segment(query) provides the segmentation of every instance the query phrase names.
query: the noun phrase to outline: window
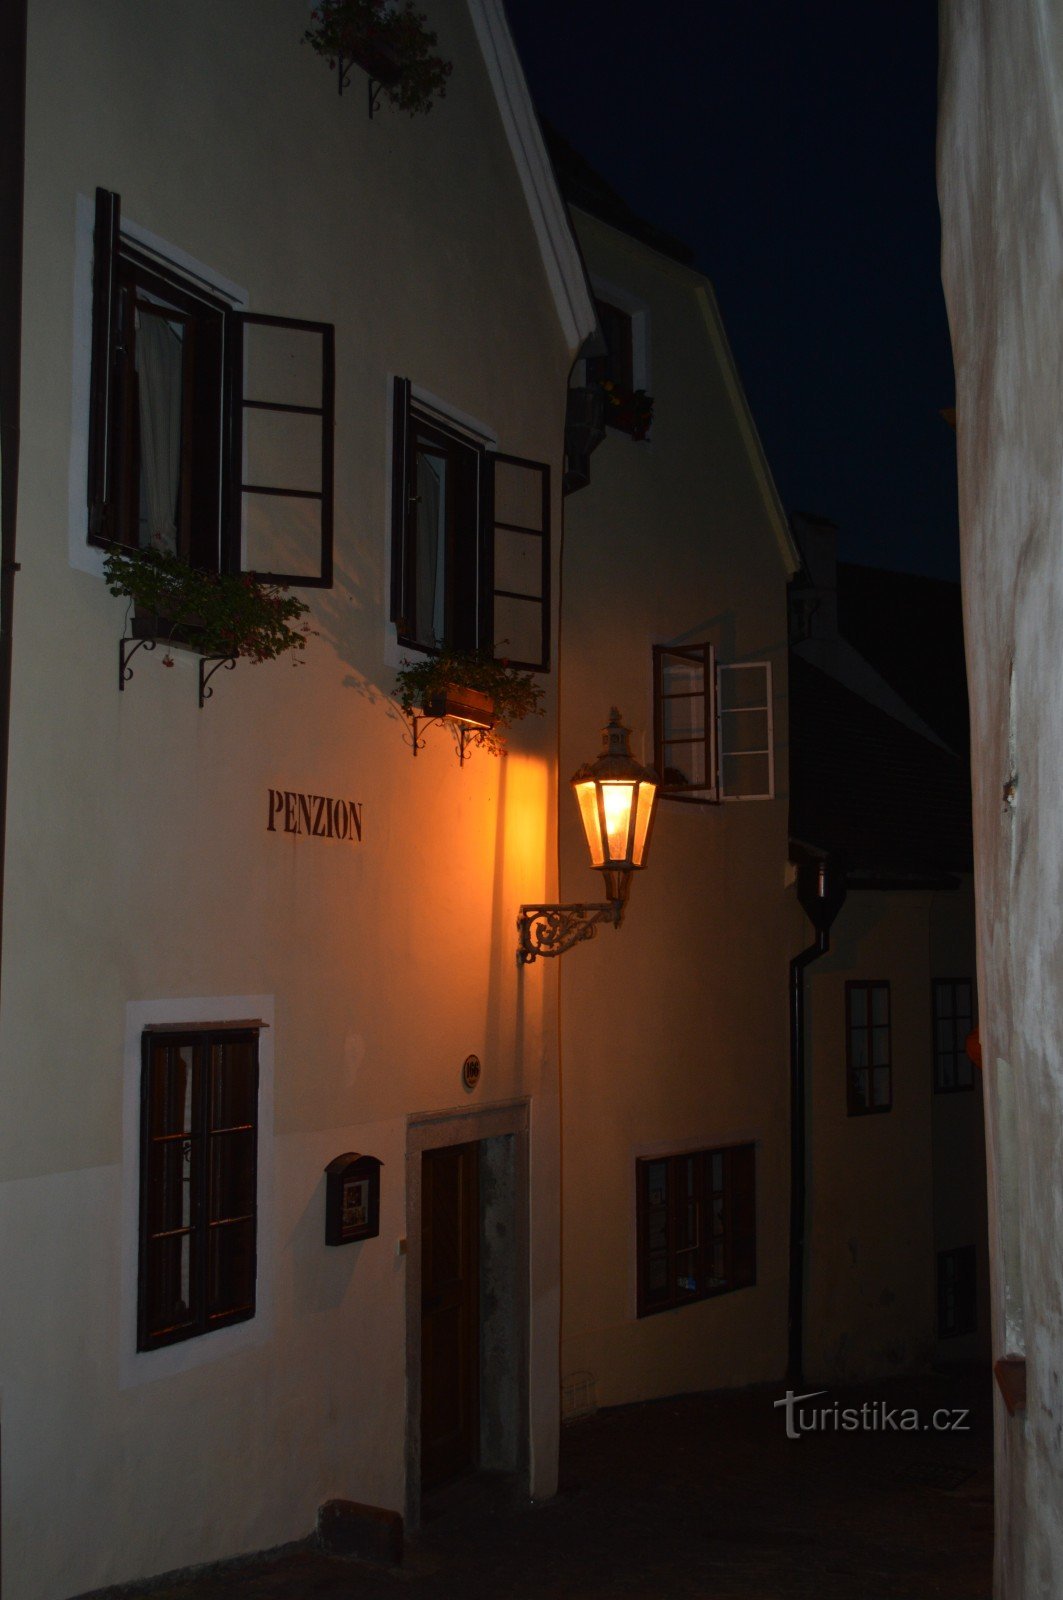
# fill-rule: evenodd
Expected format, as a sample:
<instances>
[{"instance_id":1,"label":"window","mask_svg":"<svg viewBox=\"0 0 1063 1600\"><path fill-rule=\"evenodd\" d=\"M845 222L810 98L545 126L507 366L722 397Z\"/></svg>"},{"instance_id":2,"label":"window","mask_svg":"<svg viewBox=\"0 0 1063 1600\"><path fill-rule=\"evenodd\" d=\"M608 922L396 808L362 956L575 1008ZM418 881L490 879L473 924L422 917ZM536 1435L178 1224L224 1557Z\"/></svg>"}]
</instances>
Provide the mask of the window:
<instances>
[{"instance_id":1,"label":"window","mask_svg":"<svg viewBox=\"0 0 1063 1600\"><path fill-rule=\"evenodd\" d=\"M974 1069L965 1049L965 1042L974 1025L973 988L969 979L941 979L933 981L934 1045L934 1088L937 1093L973 1089Z\"/></svg>"},{"instance_id":2,"label":"window","mask_svg":"<svg viewBox=\"0 0 1063 1600\"><path fill-rule=\"evenodd\" d=\"M631 314L597 297L594 302L600 332L607 348L605 354L588 358L586 364L586 380L588 384L610 380L624 390L635 389L633 324Z\"/></svg>"},{"instance_id":3,"label":"window","mask_svg":"<svg viewBox=\"0 0 1063 1600\"><path fill-rule=\"evenodd\" d=\"M263 579L302 586L332 585L334 334L332 325L237 311L198 278L122 234L118 195L97 190L93 272L93 318L88 500L90 544L163 551L209 571L252 572Z\"/></svg>"},{"instance_id":4,"label":"window","mask_svg":"<svg viewBox=\"0 0 1063 1600\"><path fill-rule=\"evenodd\" d=\"M653 651L655 766L661 777L661 796L691 802L706 803L773 798L774 794L774 766L771 663L765 662L718 664L713 645L703 643L689 646L655 646Z\"/></svg>"},{"instance_id":5,"label":"window","mask_svg":"<svg viewBox=\"0 0 1063 1600\"><path fill-rule=\"evenodd\" d=\"M890 984L885 981L851 981L846 983L848 1110L850 1116L890 1111L892 1103L891 1055L891 1017Z\"/></svg>"},{"instance_id":6,"label":"window","mask_svg":"<svg viewBox=\"0 0 1063 1600\"><path fill-rule=\"evenodd\" d=\"M976 1255L974 1245L939 1252L937 1258L938 1338L957 1337L975 1332L977 1324L976 1297Z\"/></svg>"},{"instance_id":7,"label":"window","mask_svg":"<svg viewBox=\"0 0 1063 1600\"><path fill-rule=\"evenodd\" d=\"M491 653L527 670L550 670L550 472L547 464L496 452L448 419L413 399L409 380L395 381L391 611L401 644L431 653L442 648Z\"/></svg>"},{"instance_id":8,"label":"window","mask_svg":"<svg viewBox=\"0 0 1063 1600\"><path fill-rule=\"evenodd\" d=\"M638 1316L645 1316L756 1283L755 1157L752 1143L636 1161L638 1284Z\"/></svg>"},{"instance_id":9,"label":"window","mask_svg":"<svg viewBox=\"0 0 1063 1600\"><path fill-rule=\"evenodd\" d=\"M256 1259L258 1088L258 1028L151 1029L142 1034L139 1267L137 1349L150 1350L251 1318L255 1311Z\"/></svg>"}]
</instances>

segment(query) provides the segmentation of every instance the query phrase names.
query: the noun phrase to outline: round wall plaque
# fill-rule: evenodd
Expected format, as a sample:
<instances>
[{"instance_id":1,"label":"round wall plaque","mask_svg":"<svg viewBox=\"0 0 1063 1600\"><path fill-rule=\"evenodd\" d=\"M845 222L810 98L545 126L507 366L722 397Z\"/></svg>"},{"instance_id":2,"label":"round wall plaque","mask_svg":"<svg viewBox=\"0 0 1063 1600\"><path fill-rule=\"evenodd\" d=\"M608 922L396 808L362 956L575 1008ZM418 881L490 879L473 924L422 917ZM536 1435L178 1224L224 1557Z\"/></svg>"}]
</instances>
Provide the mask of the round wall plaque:
<instances>
[{"instance_id":1,"label":"round wall plaque","mask_svg":"<svg viewBox=\"0 0 1063 1600\"><path fill-rule=\"evenodd\" d=\"M481 1075L481 1065L479 1057L471 1053L464 1061L462 1069L462 1075L464 1086L469 1090L474 1089L478 1083Z\"/></svg>"}]
</instances>

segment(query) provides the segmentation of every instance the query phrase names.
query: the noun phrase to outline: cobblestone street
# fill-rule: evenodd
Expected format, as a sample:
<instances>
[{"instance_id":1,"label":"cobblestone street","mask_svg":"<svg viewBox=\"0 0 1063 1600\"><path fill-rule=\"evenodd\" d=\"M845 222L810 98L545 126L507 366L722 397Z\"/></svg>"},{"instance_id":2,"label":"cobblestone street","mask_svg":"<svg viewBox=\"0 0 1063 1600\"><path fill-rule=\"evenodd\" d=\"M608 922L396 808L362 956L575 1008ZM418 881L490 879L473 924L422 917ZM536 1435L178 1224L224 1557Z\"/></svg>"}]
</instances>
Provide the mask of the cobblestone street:
<instances>
[{"instance_id":1,"label":"cobblestone street","mask_svg":"<svg viewBox=\"0 0 1063 1600\"><path fill-rule=\"evenodd\" d=\"M787 1440L780 1385L724 1394L691 1396L606 1411L568 1426L563 1433L560 1493L544 1506L500 1509L474 1493L460 1494L409 1543L403 1568L391 1570L330 1558L311 1546L152 1587L153 1600L415 1600L523 1600L553 1596L597 1600L626 1596L748 1600L985 1600L991 1595L992 1509L990 1378L970 1375L907 1378L824 1394L818 1406L916 1408L921 1431L811 1432ZM934 1432L926 1425L937 1408L970 1409L969 1432Z\"/></svg>"}]
</instances>

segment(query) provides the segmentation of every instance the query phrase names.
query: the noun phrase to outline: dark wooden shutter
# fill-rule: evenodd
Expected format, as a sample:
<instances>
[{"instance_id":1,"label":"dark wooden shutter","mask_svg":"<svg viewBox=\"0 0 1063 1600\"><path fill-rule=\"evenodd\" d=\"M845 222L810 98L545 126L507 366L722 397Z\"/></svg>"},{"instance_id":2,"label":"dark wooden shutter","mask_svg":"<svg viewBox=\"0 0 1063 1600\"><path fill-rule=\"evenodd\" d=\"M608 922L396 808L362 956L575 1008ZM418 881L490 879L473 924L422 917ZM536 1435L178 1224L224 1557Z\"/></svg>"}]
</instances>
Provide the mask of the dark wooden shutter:
<instances>
[{"instance_id":1,"label":"dark wooden shutter","mask_svg":"<svg viewBox=\"0 0 1063 1600\"><path fill-rule=\"evenodd\" d=\"M115 391L115 371L119 318L118 262L120 227L120 196L99 187L97 191L93 254L92 350L88 450L88 479L89 541L107 545L112 537L113 505L110 440Z\"/></svg>"},{"instance_id":2,"label":"dark wooden shutter","mask_svg":"<svg viewBox=\"0 0 1063 1600\"><path fill-rule=\"evenodd\" d=\"M334 327L329 324L255 313L229 312L226 319L226 423L228 431L227 540L226 566L241 567L263 580L298 587L332 587L333 576Z\"/></svg>"},{"instance_id":3,"label":"dark wooden shutter","mask_svg":"<svg viewBox=\"0 0 1063 1600\"><path fill-rule=\"evenodd\" d=\"M395 378L393 394L392 487L391 520L391 589L390 616L397 624L400 635L407 631L407 620L412 613L409 592L409 525L410 379Z\"/></svg>"},{"instance_id":4,"label":"dark wooden shutter","mask_svg":"<svg viewBox=\"0 0 1063 1600\"><path fill-rule=\"evenodd\" d=\"M486 452L481 535L481 647L521 669L548 672L550 668L550 465L499 453Z\"/></svg>"}]
</instances>

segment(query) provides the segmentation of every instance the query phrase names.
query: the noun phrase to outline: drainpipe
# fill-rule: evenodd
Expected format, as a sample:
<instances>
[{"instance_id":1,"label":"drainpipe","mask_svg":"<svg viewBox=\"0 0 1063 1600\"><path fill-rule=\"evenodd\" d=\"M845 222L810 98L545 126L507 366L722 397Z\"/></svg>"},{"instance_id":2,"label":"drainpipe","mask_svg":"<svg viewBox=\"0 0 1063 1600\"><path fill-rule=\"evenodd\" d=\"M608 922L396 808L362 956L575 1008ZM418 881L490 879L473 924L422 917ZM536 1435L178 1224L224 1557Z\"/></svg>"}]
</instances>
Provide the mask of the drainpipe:
<instances>
[{"instance_id":1,"label":"drainpipe","mask_svg":"<svg viewBox=\"0 0 1063 1600\"><path fill-rule=\"evenodd\" d=\"M797 897L815 929L815 941L790 960L790 1056L791 1094L790 1117L791 1139L788 1352L787 1377L791 1383L803 1384L804 1306L804 1276L806 1240L806 1143L807 1099L805 1065L805 969L830 949L830 927L846 897L845 874L839 863L825 858L800 864L797 870Z\"/></svg>"},{"instance_id":2,"label":"drainpipe","mask_svg":"<svg viewBox=\"0 0 1063 1600\"><path fill-rule=\"evenodd\" d=\"M12 645L12 613L14 597L16 504L18 483L21 333L27 0L7 0L0 8L0 906L2 901L6 824Z\"/></svg>"}]
</instances>

